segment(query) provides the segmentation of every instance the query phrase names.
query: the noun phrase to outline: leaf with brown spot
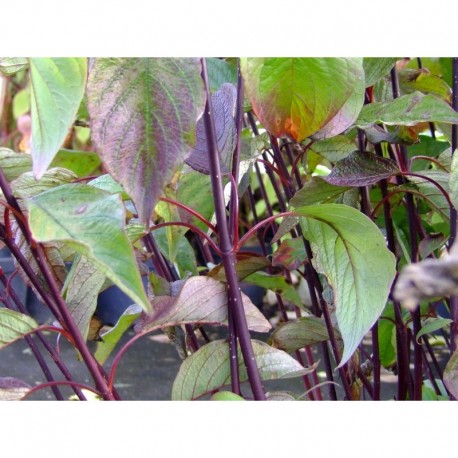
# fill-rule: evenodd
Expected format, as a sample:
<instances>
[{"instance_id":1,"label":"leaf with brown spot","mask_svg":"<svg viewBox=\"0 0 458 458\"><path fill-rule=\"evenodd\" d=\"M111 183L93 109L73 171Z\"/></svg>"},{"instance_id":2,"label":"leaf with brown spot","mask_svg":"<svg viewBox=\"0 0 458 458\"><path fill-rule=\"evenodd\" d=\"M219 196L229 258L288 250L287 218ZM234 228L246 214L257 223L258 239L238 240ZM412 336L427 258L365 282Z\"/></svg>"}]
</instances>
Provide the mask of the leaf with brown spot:
<instances>
[{"instance_id":1,"label":"leaf with brown spot","mask_svg":"<svg viewBox=\"0 0 458 458\"><path fill-rule=\"evenodd\" d=\"M364 88L361 82L363 71L361 58L241 58L241 67L247 96L252 104L253 110L265 128L272 134L278 137L286 135L297 141L301 141L321 129L329 122L333 122L332 132L347 124L343 117L336 117L339 113L347 115L350 111L353 119L353 101L343 110L344 104L358 91L363 92Z\"/></svg>"}]
</instances>

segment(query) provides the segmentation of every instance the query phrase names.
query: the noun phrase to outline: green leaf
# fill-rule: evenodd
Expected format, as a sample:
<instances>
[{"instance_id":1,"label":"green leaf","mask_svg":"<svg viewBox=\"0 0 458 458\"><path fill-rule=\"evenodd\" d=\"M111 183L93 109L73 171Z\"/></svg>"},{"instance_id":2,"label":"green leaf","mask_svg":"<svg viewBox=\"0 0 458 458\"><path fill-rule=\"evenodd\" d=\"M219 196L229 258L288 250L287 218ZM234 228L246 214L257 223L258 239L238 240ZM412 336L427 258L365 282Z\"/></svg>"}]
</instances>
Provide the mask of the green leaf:
<instances>
[{"instance_id":1,"label":"green leaf","mask_svg":"<svg viewBox=\"0 0 458 458\"><path fill-rule=\"evenodd\" d=\"M214 213L214 206L210 176L194 172L190 169L181 174L177 186L176 197L179 202L191 208L209 221L211 220ZM208 226L185 210L177 208L181 221L193 224L205 232L208 230Z\"/></svg>"},{"instance_id":2,"label":"green leaf","mask_svg":"<svg viewBox=\"0 0 458 458\"><path fill-rule=\"evenodd\" d=\"M31 389L32 387L28 384L18 379L11 377L0 377L0 401L13 401L22 399Z\"/></svg>"},{"instance_id":3,"label":"green leaf","mask_svg":"<svg viewBox=\"0 0 458 458\"><path fill-rule=\"evenodd\" d=\"M397 125L412 126L421 122L442 122L452 124L458 124L458 114L445 102L432 95L424 95L419 92L415 92L412 94L403 96L389 102L378 102L369 104L364 106L355 124L361 128L366 128L380 122L389 125Z\"/></svg>"},{"instance_id":4,"label":"green leaf","mask_svg":"<svg viewBox=\"0 0 458 458\"><path fill-rule=\"evenodd\" d=\"M364 104L365 92L365 88L364 75L361 69L356 82L352 94L342 107L331 120L327 122L325 126L313 135L312 139L319 140L333 137L342 132L352 125L356 120Z\"/></svg>"},{"instance_id":5,"label":"green leaf","mask_svg":"<svg viewBox=\"0 0 458 458\"><path fill-rule=\"evenodd\" d=\"M66 303L70 311L73 318L84 338L87 339L90 321L96 309L98 295L105 281L105 276L94 263L84 256L78 256L77 260L74 262L66 280L64 287Z\"/></svg>"},{"instance_id":6,"label":"green leaf","mask_svg":"<svg viewBox=\"0 0 458 458\"><path fill-rule=\"evenodd\" d=\"M430 204L432 208L440 212L440 213L447 221L450 217L450 207L445 196L435 184L423 178L415 176L409 176L408 179L410 183L414 183L414 187L418 190L422 197ZM432 179L440 185L448 195L450 194L449 185L449 173L435 170L421 171L422 175ZM408 184L401 186L401 188L409 188L412 186Z\"/></svg>"},{"instance_id":7,"label":"green leaf","mask_svg":"<svg viewBox=\"0 0 458 458\"><path fill-rule=\"evenodd\" d=\"M79 177L69 170L58 168L53 168L48 170L47 170L39 180L35 179L32 172L26 172L21 175L11 183L11 187L15 195L23 199L31 197L53 188L57 187L64 184L70 183Z\"/></svg>"},{"instance_id":8,"label":"green leaf","mask_svg":"<svg viewBox=\"0 0 458 458\"><path fill-rule=\"evenodd\" d=\"M297 141L301 141L322 128L342 109L344 105L353 95L363 77L362 59L338 58L241 58L241 68L245 83L246 94L252 104L254 112L265 128L272 134L278 137L286 135Z\"/></svg>"},{"instance_id":9,"label":"green leaf","mask_svg":"<svg viewBox=\"0 0 458 458\"><path fill-rule=\"evenodd\" d=\"M218 58L206 58L207 71L210 87L211 94L212 93L220 89L223 84L227 83L231 83L236 86L237 84L237 65L233 62Z\"/></svg>"},{"instance_id":10,"label":"green leaf","mask_svg":"<svg viewBox=\"0 0 458 458\"><path fill-rule=\"evenodd\" d=\"M229 391L221 391L214 394L211 399L213 401L243 401L246 400L242 397L236 394Z\"/></svg>"},{"instance_id":11,"label":"green leaf","mask_svg":"<svg viewBox=\"0 0 458 458\"><path fill-rule=\"evenodd\" d=\"M450 400L450 399L441 380L439 379L434 379L441 393L440 395L436 394L435 389L430 380L424 380L422 387L422 401L446 401Z\"/></svg>"},{"instance_id":12,"label":"green leaf","mask_svg":"<svg viewBox=\"0 0 458 458\"><path fill-rule=\"evenodd\" d=\"M458 208L458 154L453 154L449 178L449 185L450 191L449 196L451 201L455 208Z\"/></svg>"},{"instance_id":13,"label":"green leaf","mask_svg":"<svg viewBox=\"0 0 458 458\"><path fill-rule=\"evenodd\" d=\"M123 200L128 200L129 196L125 192L121 185L114 180L109 174L105 174L98 177L92 180L87 183L89 185L105 191L111 194L121 194Z\"/></svg>"},{"instance_id":14,"label":"green leaf","mask_svg":"<svg viewBox=\"0 0 458 458\"><path fill-rule=\"evenodd\" d=\"M425 259L434 252L445 245L447 238L441 233L430 233L423 238L419 244L419 252L421 259Z\"/></svg>"},{"instance_id":15,"label":"green leaf","mask_svg":"<svg viewBox=\"0 0 458 458\"><path fill-rule=\"evenodd\" d=\"M334 202L336 198L349 189L349 186L338 186L332 183L328 183L327 178L313 177L305 183L301 189L299 189L290 201L290 206L297 207L321 203L327 203Z\"/></svg>"},{"instance_id":16,"label":"green leaf","mask_svg":"<svg viewBox=\"0 0 458 458\"><path fill-rule=\"evenodd\" d=\"M338 326L344 341L344 351L340 362L340 366L347 362L365 335L376 321L384 308L395 274L395 258L386 246L386 242L378 227L370 219L354 208L336 204L320 204L322 205L297 208L293 211L301 217L301 225L304 236L311 242L318 269L325 274L333 290Z\"/></svg>"},{"instance_id":17,"label":"green leaf","mask_svg":"<svg viewBox=\"0 0 458 458\"><path fill-rule=\"evenodd\" d=\"M294 286L287 282L284 276L270 275L264 272L255 272L244 279L245 282L251 284L259 286L271 290L280 295L289 302L299 307L303 308L304 306L300 297Z\"/></svg>"},{"instance_id":18,"label":"green leaf","mask_svg":"<svg viewBox=\"0 0 458 458\"><path fill-rule=\"evenodd\" d=\"M199 58L97 58L94 62L88 81L88 109L91 120L91 131L92 139L107 169L114 179L120 183L131 197L138 211L140 222L148 225L157 201L164 187L172 177L176 168L194 147L196 139L196 124L204 109L205 99Z\"/></svg>"},{"instance_id":19,"label":"green leaf","mask_svg":"<svg viewBox=\"0 0 458 458\"><path fill-rule=\"evenodd\" d=\"M419 91L426 94L430 93L439 97L448 103L451 103L452 90L447 83L437 76L430 73L430 71L426 69L405 69L407 68L398 70L399 81L401 90L407 94L415 91Z\"/></svg>"},{"instance_id":20,"label":"green leaf","mask_svg":"<svg viewBox=\"0 0 458 458\"><path fill-rule=\"evenodd\" d=\"M59 150L72 125L84 94L87 72L87 58L82 58L29 58L31 85L31 114L32 122L31 153L33 160L33 169L35 177L40 178L46 170Z\"/></svg>"},{"instance_id":21,"label":"green leaf","mask_svg":"<svg viewBox=\"0 0 458 458\"><path fill-rule=\"evenodd\" d=\"M68 169L72 171L80 177L85 177L95 172L100 166L101 162L97 154L93 152L71 150L65 149L60 149L51 163L51 167L58 167Z\"/></svg>"},{"instance_id":22,"label":"green leaf","mask_svg":"<svg viewBox=\"0 0 458 458\"><path fill-rule=\"evenodd\" d=\"M387 305L378 322L378 339L380 360L383 367L388 368L392 367L396 362L397 357L396 342L396 327L394 321L394 310L393 305L390 301ZM389 319L383 319L383 317L391 318Z\"/></svg>"},{"instance_id":23,"label":"green leaf","mask_svg":"<svg viewBox=\"0 0 458 458\"><path fill-rule=\"evenodd\" d=\"M336 163L329 175L323 179L328 183L335 186L368 186L376 183L382 179L386 179L400 171L396 163L390 159L384 158L372 153L365 151L357 151L352 153L347 157Z\"/></svg>"},{"instance_id":24,"label":"green leaf","mask_svg":"<svg viewBox=\"0 0 458 458\"><path fill-rule=\"evenodd\" d=\"M12 106L13 117L17 121L20 116L27 114L30 110L30 89L27 87L16 93L13 99Z\"/></svg>"},{"instance_id":25,"label":"green leaf","mask_svg":"<svg viewBox=\"0 0 458 458\"><path fill-rule=\"evenodd\" d=\"M40 242L55 241L65 241L77 251L93 261L100 270L104 274L125 293L146 311L150 311L151 307L144 291L132 247L124 231L125 219L125 210L120 199L119 195L111 195L94 187L80 184L68 184L50 190L26 200L29 211L29 223L34 239Z\"/></svg>"},{"instance_id":26,"label":"green leaf","mask_svg":"<svg viewBox=\"0 0 458 458\"><path fill-rule=\"evenodd\" d=\"M395 64L398 59L396 58L386 58L368 57L363 58L363 65L365 73L365 86L368 87L372 86L391 71Z\"/></svg>"},{"instance_id":27,"label":"green leaf","mask_svg":"<svg viewBox=\"0 0 458 458\"><path fill-rule=\"evenodd\" d=\"M40 326L35 321L35 320L28 316L18 312L3 308L0 308L0 349L11 343L21 338Z\"/></svg>"},{"instance_id":28,"label":"green leaf","mask_svg":"<svg viewBox=\"0 0 458 458\"><path fill-rule=\"evenodd\" d=\"M142 318L139 324L141 331L149 331L157 328L173 326L183 324L205 323L214 324L227 324L227 292L226 285L211 278L202 276L193 276L186 280L172 283L172 296L157 296L152 302L153 314ZM258 332L269 332L271 325L246 295L242 293L243 305L249 329Z\"/></svg>"},{"instance_id":29,"label":"green leaf","mask_svg":"<svg viewBox=\"0 0 458 458\"><path fill-rule=\"evenodd\" d=\"M447 364L444 371L443 376L443 381L448 391L457 399L458 397L458 351L455 350Z\"/></svg>"},{"instance_id":30,"label":"green leaf","mask_svg":"<svg viewBox=\"0 0 458 458\"><path fill-rule=\"evenodd\" d=\"M300 349L317 343L326 341L330 338L325 324L320 318L309 316L286 322L279 325L275 330L269 340L269 343L272 347L280 349L290 353ZM338 337L339 336L338 331L336 331Z\"/></svg>"},{"instance_id":31,"label":"green leaf","mask_svg":"<svg viewBox=\"0 0 458 458\"><path fill-rule=\"evenodd\" d=\"M32 167L32 163L31 156L27 154L23 153L17 153L7 148L0 148L0 166L4 172L5 176L8 181L12 181L13 180L23 173L30 171Z\"/></svg>"},{"instance_id":32,"label":"green leaf","mask_svg":"<svg viewBox=\"0 0 458 458\"><path fill-rule=\"evenodd\" d=\"M3 74L7 75L11 75L23 69L27 66L28 62L27 58L12 58L4 57L0 59L0 70Z\"/></svg>"},{"instance_id":33,"label":"green leaf","mask_svg":"<svg viewBox=\"0 0 458 458\"><path fill-rule=\"evenodd\" d=\"M213 390L230 383L229 348L228 343L222 339L206 344L184 361L174 382L172 392L172 400L188 400L195 399ZM275 349L264 343L256 340L252 340L256 363L262 380L268 380L299 377L308 373L315 369L305 369L293 358L285 352ZM242 356L239 349L239 377L241 382L247 381L248 379Z\"/></svg>"},{"instance_id":34,"label":"green leaf","mask_svg":"<svg viewBox=\"0 0 458 458\"><path fill-rule=\"evenodd\" d=\"M417 155L428 156L428 157L437 158L439 162L447 168L449 168L451 159L450 150L450 144L445 141L439 141L430 137L422 134L419 138L420 142L416 144L406 147L410 158L412 158ZM415 172L428 169L431 165L431 161L421 160L415 160L412 164L411 171ZM442 156L441 159L441 153L443 153L446 152L447 156L445 163Z\"/></svg>"},{"instance_id":35,"label":"green leaf","mask_svg":"<svg viewBox=\"0 0 458 458\"><path fill-rule=\"evenodd\" d=\"M176 231L177 227L163 227L153 231L153 236L162 254L173 263L177 264L179 268L181 277L185 276L187 271L197 276L197 262L194 251L189 241L183 235L183 231ZM172 239L169 238L169 234L172 234Z\"/></svg>"},{"instance_id":36,"label":"green leaf","mask_svg":"<svg viewBox=\"0 0 458 458\"><path fill-rule=\"evenodd\" d=\"M344 158L354 151L358 150L358 146L356 145L355 141L346 137L342 135L339 135L332 138L318 141L313 143L311 146L311 150L331 162L335 162ZM308 141L304 142L304 144L307 145Z\"/></svg>"},{"instance_id":37,"label":"green leaf","mask_svg":"<svg viewBox=\"0 0 458 458\"><path fill-rule=\"evenodd\" d=\"M80 177L85 176L91 173L100 166L100 160L95 153L82 151L77 151L62 149L57 154L51 163L50 168L63 168L71 171ZM23 153L17 153L6 148L0 148L0 166L3 170L8 181L11 181L23 173L28 172L32 170L32 158L29 154Z\"/></svg>"},{"instance_id":38,"label":"green leaf","mask_svg":"<svg viewBox=\"0 0 458 458\"><path fill-rule=\"evenodd\" d=\"M453 320L444 318L428 318L422 325L421 330L417 334L416 338L418 343L420 338L420 337L438 330L443 328L453 323Z\"/></svg>"},{"instance_id":39,"label":"green leaf","mask_svg":"<svg viewBox=\"0 0 458 458\"><path fill-rule=\"evenodd\" d=\"M96 359L100 364L104 364L116 345L124 334L130 327L135 320L141 315L141 307L136 304L133 304L126 309L121 316L115 326L108 331L100 336L101 340L97 343L97 347L94 355Z\"/></svg>"}]
</instances>

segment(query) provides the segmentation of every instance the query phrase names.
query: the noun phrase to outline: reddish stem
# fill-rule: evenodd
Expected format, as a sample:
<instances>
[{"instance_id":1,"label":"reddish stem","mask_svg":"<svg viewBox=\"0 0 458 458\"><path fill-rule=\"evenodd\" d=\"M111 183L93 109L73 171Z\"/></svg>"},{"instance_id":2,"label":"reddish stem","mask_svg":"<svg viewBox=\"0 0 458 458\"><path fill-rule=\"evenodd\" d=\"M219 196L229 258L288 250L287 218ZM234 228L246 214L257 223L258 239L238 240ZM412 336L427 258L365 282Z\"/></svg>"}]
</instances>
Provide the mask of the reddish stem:
<instances>
[{"instance_id":1,"label":"reddish stem","mask_svg":"<svg viewBox=\"0 0 458 458\"><path fill-rule=\"evenodd\" d=\"M210 222L197 212L191 208L179 202L169 198L163 197L162 196L159 200L175 205L181 208L189 213L198 219L206 225L210 229L217 235L217 231L215 227Z\"/></svg>"}]
</instances>

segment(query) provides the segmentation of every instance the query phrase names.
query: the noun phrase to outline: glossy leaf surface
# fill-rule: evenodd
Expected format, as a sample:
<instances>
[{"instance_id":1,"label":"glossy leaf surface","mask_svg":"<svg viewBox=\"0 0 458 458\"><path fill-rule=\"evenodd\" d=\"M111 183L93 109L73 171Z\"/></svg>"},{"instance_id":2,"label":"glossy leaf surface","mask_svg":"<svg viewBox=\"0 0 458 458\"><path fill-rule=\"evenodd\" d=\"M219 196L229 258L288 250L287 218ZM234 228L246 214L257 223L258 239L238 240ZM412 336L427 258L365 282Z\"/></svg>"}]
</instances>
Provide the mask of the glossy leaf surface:
<instances>
[{"instance_id":1,"label":"glossy leaf surface","mask_svg":"<svg viewBox=\"0 0 458 458\"><path fill-rule=\"evenodd\" d=\"M29 58L31 86L31 116L32 122L31 151L34 175L38 178L42 176L56 155L65 139L73 123L83 97L86 83L87 71L87 59L83 58Z\"/></svg>"},{"instance_id":2,"label":"glossy leaf surface","mask_svg":"<svg viewBox=\"0 0 458 458\"><path fill-rule=\"evenodd\" d=\"M365 335L379 317L385 306L392 282L396 273L394 256L388 249L384 238L379 229L370 219L354 208L336 204L323 204L318 206L303 207L295 209L295 213L305 217L301 219L301 226L305 237L311 242L318 269L325 274L333 290L338 326L344 341L344 351L340 364L347 362Z\"/></svg>"},{"instance_id":3,"label":"glossy leaf surface","mask_svg":"<svg viewBox=\"0 0 458 458\"><path fill-rule=\"evenodd\" d=\"M322 128L337 115L344 105L353 94L362 77L362 59L332 58L241 58L242 72L245 82L246 93L252 104L254 112L265 128L272 134L278 137L285 135L297 141L301 141ZM328 87L334 88L331 92Z\"/></svg>"}]
</instances>

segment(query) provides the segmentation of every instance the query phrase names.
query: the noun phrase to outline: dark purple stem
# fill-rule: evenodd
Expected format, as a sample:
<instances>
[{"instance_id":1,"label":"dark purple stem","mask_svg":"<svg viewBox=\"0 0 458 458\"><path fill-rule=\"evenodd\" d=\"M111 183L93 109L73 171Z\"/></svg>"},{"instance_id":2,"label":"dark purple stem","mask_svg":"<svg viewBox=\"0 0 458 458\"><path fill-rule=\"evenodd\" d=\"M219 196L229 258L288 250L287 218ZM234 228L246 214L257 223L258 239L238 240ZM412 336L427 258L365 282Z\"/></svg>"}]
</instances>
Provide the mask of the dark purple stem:
<instances>
[{"instance_id":1,"label":"dark purple stem","mask_svg":"<svg viewBox=\"0 0 458 458\"><path fill-rule=\"evenodd\" d=\"M103 394L104 399L109 400L115 400L116 398L113 393L109 391L104 372L102 368L97 362L90 351L67 306L63 300L60 293L59 288L47 262L47 259L41 246L36 244L31 240L29 231L20 218L16 218L17 223L30 246L30 249L49 289L49 297L46 293L42 297L58 319L60 318L61 323L71 334L75 344L95 382L98 390ZM37 289L41 295L40 290L43 291L36 275L30 268L21 253L13 242L7 238L4 226L0 226L0 236L5 242L26 272L32 282L39 287ZM16 199L13 194L4 174L0 167L0 186L7 201L17 212L22 213Z\"/></svg>"},{"instance_id":2,"label":"dark purple stem","mask_svg":"<svg viewBox=\"0 0 458 458\"><path fill-rule=\"evenodd\" d=\"M233 250L226 217L226 209L220 164L210 96L206 64L205 59L201 59L202 65L202 76L205 84L207 99L203 117L205 126L209 156L210 173L215 207L215 211L219 234L219 240L222 260L227 280L229 302L233 307L233 314L242 353L253 395L256 400L266 400L252 345L242 301L241 293L235 268L236 258Z\"/></svg>"},{"instance_id":3,"label":"dark purple stem","mask_svg":"<svg viewBox=\"0 0 458 458\"><path fill-rule=\"evenodd\" d=\"M414 354L414 393L413 400L422 400L422 386L423 362L421 345L417 342L416 337L421 328L420 312L419 307L412 312L413 324L413 332L414 336L413 340ZM409 192L405 197L407 205L409 228L409 234L411 249L411 262L418 262L418 233L416 229L416 223L417 217L414 200L412 195ZM393 92L393 98L398 98L400 94L398 76L395 66L391 72L391 76ZM410 163L406 147L400 144L399 148L404 164L405 170L410 171Z\"/></svg>"},{"instance_id":4,"label":"dark purple stem","mask_svg":"<svg viewBox=\"0 0 458 458\"><path fill-rule=\"evenodd\" d=\"M453 321L451 324L450 335L451 339L451 349L453 353L457 349L456 338L458 335L458 297L453 295L450 299L450 305L451 317ZM458 111L458 58L453 58L452 61L453 72L452 97L452 108L456 111ZM451 215L450 228L449 249L455 241L457 230L457 212L454 206ZM452 131L451 154L453 156L458 146L458 125L454 124L452 126Z\"/></svg>"},{"instance_id":5,"label":"dark purple stem","mask_svg":"<svg viewBox=\"0 0 458 458\"><path fill-rule=\"evenodd\" d=\"M397 369L398 373L397 400L405 400L407 397L409 370L408 341L406 335L406 329L404 325L400 304L396 301L393 302L396 326ZM383 199L384 216L388 247L393 254L396 255L395 242L395 238L392 218L391 213L391 206L389 200L384 198L388 195L387 179L383 179L379 183ZM380 144L374 146L376 152L379 156L383 156Z\"/></svg>"},{"instance_id":6,"label":"dark purple stem","mask_svg":"<svg viewBox=\"0 0 458 458\"><path fill-rule=\"evenodd\" d=\"M67 380L71 381L72 379L71 375L63 362L58 355L43 335L41 331L35 331L38 338L49 353L59 369ZM24 314L27 314L27 310L18 297L13 289L9 289L8 293L16 305L18 311ZM40 363L36 355L32 345L38 350L31 336L25 336L26 340L36 357L38 362ZM0 269L0 280L6 289L8 285L8 282L1 268ZM85 396L78 387L73 387L76 394L80 400L86 400ZM59 391L58 386L52 386L52 389L58 400L55 390ZM52 381L54 379L46 377L48 381ZM32 340L30 345L28 339Z\"/></svg>"},{"instance_id":7,"label":"dark purple stem","mask_svg":"<svg viewBox=\"0 0 458 458\"><path fill-rule=\"evenodd\" d=\"M48 382L53 382L54 378L43 356L37 346L32 336L28 335L24 335L24 339L28 345L32 352L36 360ZM56 399L60 401L65 400L61 392L57 386L50 386L53 392ZM2 297L1 300L7 309L12 310L16 309L12 305L7 297ZM0 276L4 276L2 269Z\"/></svg>"}]
</instances>

